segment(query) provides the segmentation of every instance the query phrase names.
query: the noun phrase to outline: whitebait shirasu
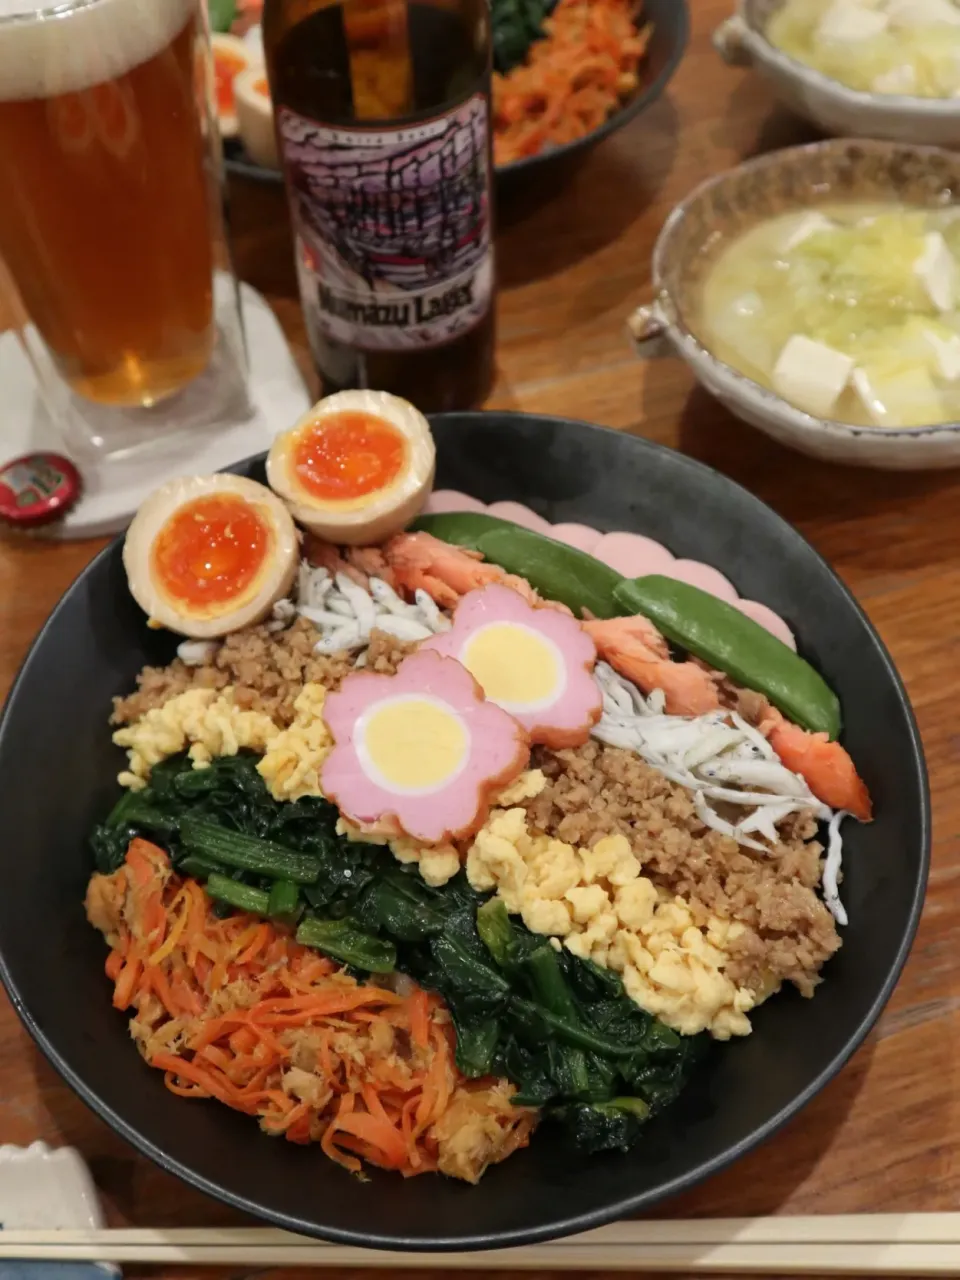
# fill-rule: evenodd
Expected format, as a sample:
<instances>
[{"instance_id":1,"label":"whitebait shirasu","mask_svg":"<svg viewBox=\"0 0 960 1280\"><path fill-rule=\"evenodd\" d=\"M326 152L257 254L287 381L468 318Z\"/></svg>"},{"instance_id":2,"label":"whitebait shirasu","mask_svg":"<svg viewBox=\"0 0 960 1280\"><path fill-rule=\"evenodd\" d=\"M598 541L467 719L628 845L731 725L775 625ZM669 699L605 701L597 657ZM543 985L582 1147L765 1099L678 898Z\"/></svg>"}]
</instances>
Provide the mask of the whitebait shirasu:
<instances>
[{"instance_id":1,"label":"whitebait shirasu","mask_svg":"<svg viewBox=\"0 0 960 1280\"><path fill-rule=\"evenodd\" d=\"M592 734L602 743L634 751L672 781L692 791L696 812L705 825L747 847L764 853L778 841L777 826L793 813L808 812L828 825L828 848L821 879L825 903L840 925L848 923L837 889L842 857L842 840L838 829L846 813L834 812L817 800L802 777L785 768L765 737L733 710L720 710L693 718L665 715L663 693L657 690L647 697L604 662L598 662L594 672L603 696L603 713ZM747 811L736 825L720 815L709 801L733 804ZM769 844L762 844L754 835L762 836Z\"/></svg>"},{"instance_id":2,"label":"whitebait shirasu","mask_svg":"<svg viewBox=\"0 0 960 1280\"><path fill-rule=\"evenodd\" d=\"M177 655L186 666L202 666L212 662L220 646L220 642L216 640L185 640L178 645Z\"/></svg>"},{"instance_id":3,"label":"whitebait shirasu","mask_svg":"<svg viewBox=\"0 0 960 1280\"><path fill-rule=\"evenodd\" d=\"M414 604L408 604L383 580L371 576L369 593L344 573L338 572L333 578L325 568L311 566L303 561L299 571L296 602L282 601L280 605L285 606L284 617L289 618L288 609L293 609L313 623L322 634L313 651L324 656L344 651L357 654L356 666L363 666L371 634L376 629L405 642L416 642L448 629L451 624L425 592L417 590Z\"/></svg>"},{"instance_id":4,"label":"whitebait shirasu","mask_svg":"<svg viewBox=\"0 0 960 1280\"><path fill-rule=\"evenodd\" d=\"M840 824L849 814L841 809L833 814L828 827L828 846L822 874L822 886L825 902L839 924L844 927L848 922L848 918L839 896L838 885L838 878L842 863L842 838L839 832Z\"/></svg>"}]
</instances>

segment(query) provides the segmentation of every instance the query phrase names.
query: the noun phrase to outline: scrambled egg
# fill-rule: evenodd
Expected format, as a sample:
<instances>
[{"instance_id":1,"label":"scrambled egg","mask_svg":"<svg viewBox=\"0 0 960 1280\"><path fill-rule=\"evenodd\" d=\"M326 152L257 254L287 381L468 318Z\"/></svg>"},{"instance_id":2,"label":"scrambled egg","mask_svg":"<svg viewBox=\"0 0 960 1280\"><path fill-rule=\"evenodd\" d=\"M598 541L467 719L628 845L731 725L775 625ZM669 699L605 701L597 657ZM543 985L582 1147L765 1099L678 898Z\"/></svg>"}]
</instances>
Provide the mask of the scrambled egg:
<instances>
[{"instance_id":1,"label":"scrambled egg","mask_svg":"<svg viewBox=\"0 0 960 1280\"><path fill-rule=\"evenodd\" d=\"M416 842L406 837L389 840L389 845L395 857L402 863L416 862L421 876L426 883L433 887L440 887L448 882L459 872L461 864L460 857L456 849L449 845L429 847L418 846Z\"/></svg>"},{"instance_id":2,"label":"scrambled egg","mask_svg":"<svg viewBox=\"0 0 960 1280\"><path fill-rule=\"evenodd\" d=\"M494 797L494 805L498 808L506 808L517 805L528 799L532 799L541 794L546 785L546 777L542 771L538 769L524 771L510 784Z\"/></svg>"},{"instance_id":3,"label":"scrambled egg","mask_svg":"<svg viewBox=\"0 0 960 1280\"><path fill-rule=\"evenodd\" d=\"M519 914L529 930L544 934L576 955L621 973L626 991L637 1004L683 1035L709 1030L718 1040L751 1033L747 1013L759 1002L756 993L736 986L724 973L728 945L744 930L741 924L711 918L699 928L687 903L660 890L640 874L641 866L623 835L602 838L593 849L581 849L529 830L525 809L513 808L494 811L470 848L466 863L469 883L480 892L495 889L510 913Z\"/></svg>"},{"instance_id":4,"label":"scrambled egg","mask_svg":"<svg viewBox=\"0 0 960 1280\"><path fill-rule=\"evenodd\" d=\"M258 771L267 783L275 799L294 801L306 796L321 796L319 772L322 765L333 746L333 739L322 717L326 693L325 687L317 683L307 683L294 702L295 719L290 727L277 733L270 742L265 755L258 766Z\"/></svg>"},{"instance_id":5,"label":"scrambled egg","mask_svg":"<svg viewBox=\"0 0 960 1280\"><path fill-rule=\"evenodd\" d=\"M152 768L166 758L187 750L195 768L204 768L216 757L235 755L244 748L264 755L257 768L276 800L292 800L308 795L320 795L319 769L334 744L321 715L327 690L321 684L306 684L294 703L295 719L289 728L282 729L263 713L242 709L235 704L232 686L218 691L197 688L176 696L113 735L113 742L128 749L129 767L117 779L124 786L141 790L147 783Z\"/></svg>"},{"instance_id":6,"label":"scrambled egg","mask_svg":"<svg viewBox=\"0 0 960 1280\"><path fill-rule=\"evenodd\" d=\"M374 827L361 828L341 816L336 827L337 833L351 840L384 846L388 846L398 861L404 864L418 864L418 870L425 883L433 887L440 887L450 881L460 870L461 862L457 851L452 845L423 845L405 836L395 836Z\"/></svg>"},{"instance_id":7,"label":"scrambled egg","mask_svg":"<svg viewBox=\"0 0 960 1280\"><path fill-rule=\"evenodd\" d=\"M128 749L128 769L118 775L120 785L138 790L146 786L152 768L163 760L188 749L195 768L204 768L216 757L236 754L241 748L262 752L281 731L270 718L259 712L244 710L235 705L231 686L220 691L198 688L189 690L148 711L136 722L115 732L112 738L115 744Z\"/></svg>"},{"instance_id":8,"label":"scrambled egg","mask_svg":"<svg viewBox=\"0 0 960 1280\"><path fill-rule=\"evenodd\" d=\"M424 845L404 836L398 836L386 830L378 830L376 826L361 828L341 817L337 825L337 833L352 840L388 846L398 861L404 864L416 863L423 881L433 887L440 887L452 880L461 868L461 856L453 845ZM494 803L499 807L516 804L540 794L546 784L546 779L541 770L530 770L521 774L495 797Z\"/></svg>"}]
</instances>

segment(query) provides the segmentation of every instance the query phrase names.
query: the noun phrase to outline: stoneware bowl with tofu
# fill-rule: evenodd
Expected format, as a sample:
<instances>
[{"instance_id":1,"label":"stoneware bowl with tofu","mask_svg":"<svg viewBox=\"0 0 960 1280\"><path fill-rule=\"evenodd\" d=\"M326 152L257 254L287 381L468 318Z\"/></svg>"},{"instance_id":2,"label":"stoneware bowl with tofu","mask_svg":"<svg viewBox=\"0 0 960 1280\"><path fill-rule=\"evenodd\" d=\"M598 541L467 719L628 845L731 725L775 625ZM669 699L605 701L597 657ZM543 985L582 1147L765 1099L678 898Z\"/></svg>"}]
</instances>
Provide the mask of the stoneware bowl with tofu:
<instances>
[{"instance_id":1,"label":"stoneware bowl with tofu","mask_svg":"<svg viewBox=\"0 0 960 1280\"><path fill-rule=\"evenodd\" d=\"M753 66L770 82L781 102L827 134L937 146L960 146L960 97L914 97L908 93L870 92L854 89L796 59L774 45L767 35L768 24L786 0L738 0L737 11L715 31L714 46L730 65ZM860 39L869 39L872 9L860 0L836 0L824 20L833 22L838 36L853 49ZM901 0L901 4L917 6L919 18L928 0ZM950 0L931 0L935 3L954 8Z\"/></svg>"},{"instance_id":2,"label":"stoneware bowl with tofu","mask_svg":"<svg viewBox=\"0 0 960 1280\"><path fill-rule=\"evenodd\" d=\"M701 306L705 282L723 250L760 224L795 212L797 239L815 233L824 219L817 206L887 203L943 212L951 207L960 184L960 156L945 150L871 141L837 139L776 152L750 161L701 185L668 218L653 252L653 302L636 308L628 324L641 357L667 344L688 363L699 382L738 417L786 445L823 460L894 470L936 469L960 465L960 422L908 427L850 425L830 418L841 388L859 375L845 355L800 333L790 338L780 353L774 380L784 394L763 386L711 352ZM960 281L958 266L939 235L926 236L926 252L914 267L923 286L935 296L948 280ZM792 403L791 385L802 384L807 412ZM960 342L955 373L960 378ZM952 348L942 355L951 364Z\"/></svg>"}]
</instances>

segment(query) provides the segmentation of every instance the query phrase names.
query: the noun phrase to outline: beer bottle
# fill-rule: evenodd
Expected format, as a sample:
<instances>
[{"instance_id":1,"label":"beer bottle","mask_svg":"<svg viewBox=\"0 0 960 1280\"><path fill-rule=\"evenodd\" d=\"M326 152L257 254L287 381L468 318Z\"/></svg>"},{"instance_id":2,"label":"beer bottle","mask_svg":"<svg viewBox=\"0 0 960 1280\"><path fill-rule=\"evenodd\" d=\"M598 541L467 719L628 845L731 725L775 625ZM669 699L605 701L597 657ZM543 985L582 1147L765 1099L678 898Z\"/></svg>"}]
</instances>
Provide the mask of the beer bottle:
<instances>
[{"instance_id":1,"label":"beer bottle","mask_svg":"<svg viewBox=\"0 0 960 1280\"><path fill-rule=\"evenodd\" d=\"M394 392L428 412L464 408L483 400L492 378L494 337L494 282L491 213L490 24L487 0L264 0L263 30L266 59L293 227L298 278L312 353L326 392L358 387Z\"/></svg>"}]
</instances>

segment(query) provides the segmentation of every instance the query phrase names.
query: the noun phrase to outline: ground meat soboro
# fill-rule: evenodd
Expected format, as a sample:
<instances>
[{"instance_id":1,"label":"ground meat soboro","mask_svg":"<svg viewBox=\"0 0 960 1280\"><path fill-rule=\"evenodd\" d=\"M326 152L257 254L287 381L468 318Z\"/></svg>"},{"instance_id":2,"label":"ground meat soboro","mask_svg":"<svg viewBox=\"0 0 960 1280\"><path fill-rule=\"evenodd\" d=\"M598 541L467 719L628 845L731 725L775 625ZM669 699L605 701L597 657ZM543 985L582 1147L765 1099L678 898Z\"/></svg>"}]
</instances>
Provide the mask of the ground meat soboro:
<instances>
[{"instance_id":1,"label":"ground meat soboro","mask_svg":"<svg viewBox=\"0 0 960 1280\"><path fill-rule=\"evenodd\" d=\"M696 814L690 792L671 782L634 753L591 741L582 747L553 753L542 751L535 762L547 774L548 786L526 805L531 821L543 832L578 846L592 847L602 836L621 833L627 837L648 878L690 902L695 912L743 922L747 930L731 947L733 958L725 971L736 984L767 994L783 981L791 981L805 996L813 993L821 966L841 946L833 918L815 891L820 880L822 848L814 839L816 823L804 816L783 827L783 842L767 854L756 853L706 827Z\"/></svg>"},{"instance_id":2,"label":"ground meat soboro","mask_svg":"<svg viewBox=\"0 0 960 1280\"><path fill-rule=\"evenodd\" d=\"M227 636L210 662L199 666L188 666L178 658L164 668L147 667L139 674L137 691L127 697L114 699L113 724L128 724L177 695L195 687L220 689L230 684L234 688L234 702L244 710L256 710L269 716L280 726L286 728L294 721L294 702L306 683L317 683L334 690L353 668L353 657L346 653L319 657L312 654L320 632L304 617L298 617L286 630L272 631L265 625L249 627ZM414 647L376 630L372 635L366 662L367 669L390 675Z\"/></svg>"}]
</instances>

